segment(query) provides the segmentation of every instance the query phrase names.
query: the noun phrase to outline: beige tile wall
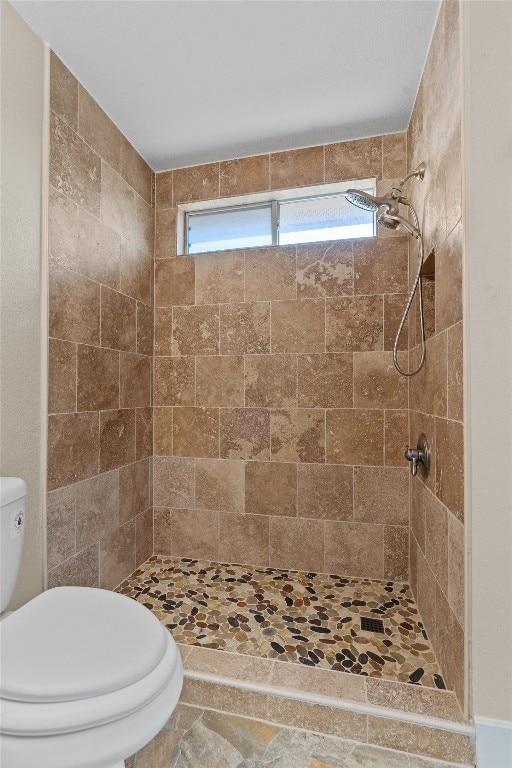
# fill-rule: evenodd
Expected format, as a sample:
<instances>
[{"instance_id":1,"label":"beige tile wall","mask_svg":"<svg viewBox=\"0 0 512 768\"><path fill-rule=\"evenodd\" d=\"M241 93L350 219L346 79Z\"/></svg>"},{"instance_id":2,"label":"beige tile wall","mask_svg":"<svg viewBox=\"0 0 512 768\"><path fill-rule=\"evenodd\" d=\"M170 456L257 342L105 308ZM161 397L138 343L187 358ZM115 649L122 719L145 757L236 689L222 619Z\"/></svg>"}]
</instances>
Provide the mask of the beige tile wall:
<instances>
[{"instance_id":1,"label":"beige tile wall","mask_svg":"<svg viewBox=\"0 0 512 768\"><path fill-rule=\"evenodd\" d=\"M403 458L408 426L408 383L393 370L390 350L408 283L408 239L383 233L383 237L326 244L266 248L191 256L176 256L176 211L181 202L374 176L380 181L401 176L406 169L406 136L399 134L205 165L156 174L155 339L154 378L154 457L155 552L389 579L408 579L409 481Z\"/></svg>"},{"instance_id":2,"label":"beige tile wall","mask_svg":"<svg viewBox=\"0 0 512 768\"><path fill-rule=\"evenodd\" d=\"M49 256L49 409L48 428L48 586L70 584L112 588L153 552L152 491L152 417L151 388L153 341L153 244L154 238L153 173L87 92L52 53L51 72Z\"/></svg>"},{"instance_id":3,"label":"beige tile wall","mask_svg":"<svg viewBox=\"0 0 512 768\"><path fill-rule=\"evenodd\" d=\"M412 198L419 210L425 235L425 253L435 250L436 272L435 283L425 285L428 334L426 362L419 375L410 380L410 440L413 445L423 430L428 436L433 449L433 467L427 479L420 473L411 486L411 580L426 627L449 685L456 693L462 705L464 698L464 532L463 443L462 273L463 267L461 200L461 126L458 6L457 0L446 0L442 6L408 132L408 148L411 167L423 160L428 165L424 183L411 185ZM411 325L411 362L417 359L418 325L417 321ZM417 258L411 248L411 259Z\"/></svg>"}]
</instances>

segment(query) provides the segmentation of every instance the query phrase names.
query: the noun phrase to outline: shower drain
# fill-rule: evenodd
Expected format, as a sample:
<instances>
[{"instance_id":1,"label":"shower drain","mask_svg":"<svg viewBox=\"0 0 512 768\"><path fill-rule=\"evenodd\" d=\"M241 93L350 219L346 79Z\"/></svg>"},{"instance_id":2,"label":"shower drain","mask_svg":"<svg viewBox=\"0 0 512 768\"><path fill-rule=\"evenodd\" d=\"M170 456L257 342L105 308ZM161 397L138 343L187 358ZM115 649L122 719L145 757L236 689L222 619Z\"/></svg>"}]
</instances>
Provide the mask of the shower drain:
<instances>
[{"instance_id":1,"label":"shower drain","mask_svg":"<svg viewBox=\"0 0 512 768\"><path fill-rule=\"evenodd\" d=\"M365 617L361 617L361 630L366 631L378 633L384 633L384 628L383 621L380 619L369 618Z\"/></svg>"}]
</instances>

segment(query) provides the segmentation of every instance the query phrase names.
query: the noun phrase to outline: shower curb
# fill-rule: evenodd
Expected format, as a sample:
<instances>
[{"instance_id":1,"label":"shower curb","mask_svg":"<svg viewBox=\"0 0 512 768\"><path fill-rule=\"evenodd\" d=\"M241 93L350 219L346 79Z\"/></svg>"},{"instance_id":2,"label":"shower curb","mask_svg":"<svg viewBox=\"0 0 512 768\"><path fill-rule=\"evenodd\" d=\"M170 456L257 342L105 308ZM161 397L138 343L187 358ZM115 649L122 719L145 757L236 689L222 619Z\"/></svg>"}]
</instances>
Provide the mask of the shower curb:
<instances>
[{"instance_id":1,"label":"shower curb","mask_svg":"<svg viewBox=\"0 0 512 768\"><path fill-rule=\"evenodd\" d=\"M185 704L219 711L350 740L359 743L382 747L463 766L474 766L475 744L475 730L472 724L460 723L377 706L361 702L354 702L299 690L276 687L263 683L235 679L215 674L185 669L185 678L181 701Z\"/></svg>"},{"instance_id":2,"label":"shower curb","mask_svg":"<svg viewBox=\"0 0 512 768\"><path fill-rule=\"evenodd\" d=\"M351 701L295 689L273 686L229 678L223 676L189 670L184 669L184 675L186 679L203 681L209 683L267 695L300 701L368 715L411 723L426 727L462 734L468 736L474 736L475 728L471 725L409 712L382 707L366 703Z\"/></svg>"}]
</instances>

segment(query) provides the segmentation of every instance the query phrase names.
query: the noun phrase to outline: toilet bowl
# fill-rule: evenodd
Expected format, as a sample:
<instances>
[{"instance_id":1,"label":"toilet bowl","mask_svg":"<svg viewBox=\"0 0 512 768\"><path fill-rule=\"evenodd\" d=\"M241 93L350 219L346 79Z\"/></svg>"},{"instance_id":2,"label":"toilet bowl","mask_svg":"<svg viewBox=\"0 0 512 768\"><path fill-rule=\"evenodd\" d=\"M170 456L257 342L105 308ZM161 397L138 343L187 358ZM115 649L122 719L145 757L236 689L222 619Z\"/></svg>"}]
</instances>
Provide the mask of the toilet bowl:
<instances>
[{"instance_id":1,"label":"toilet bowl","mask_svg":"<svg viewBox=\"0 0 512 768\"><path fill-rule=\"evenodd\" d=\"M130 598L105 590L80 587L59 587L43 593L1 621L0 748L3 768L123 768L124 760L150 741L164 725L178 702L183 680L183 667L177 646L169 633L152 613Z\"/></svg>"}]
</instances>

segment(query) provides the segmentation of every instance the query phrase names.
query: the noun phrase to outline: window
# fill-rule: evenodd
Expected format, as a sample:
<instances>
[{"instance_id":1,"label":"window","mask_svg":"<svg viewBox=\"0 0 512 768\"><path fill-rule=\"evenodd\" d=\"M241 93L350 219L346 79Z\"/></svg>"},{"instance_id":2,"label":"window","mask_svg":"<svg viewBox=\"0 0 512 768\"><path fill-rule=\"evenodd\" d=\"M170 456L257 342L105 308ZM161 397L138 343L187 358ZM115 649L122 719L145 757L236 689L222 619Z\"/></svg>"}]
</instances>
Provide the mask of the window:
<instances>
[{"instance_id":1,"label":"window","mask_svg":"<svg viewBox=\"0 0 512 768\"><path fill-rule=\"evenodd\" d=\"M254 195L241 198L195 203L180 207L182 236L182 253L193 254L233 249L330 241L349 238L370 237L375 236L375 217L373 213L358 208L347 202L343 193L352 186L375 195L375 180L363 180L281 192L263 195Z\"/></svg>"}]
</instances>

